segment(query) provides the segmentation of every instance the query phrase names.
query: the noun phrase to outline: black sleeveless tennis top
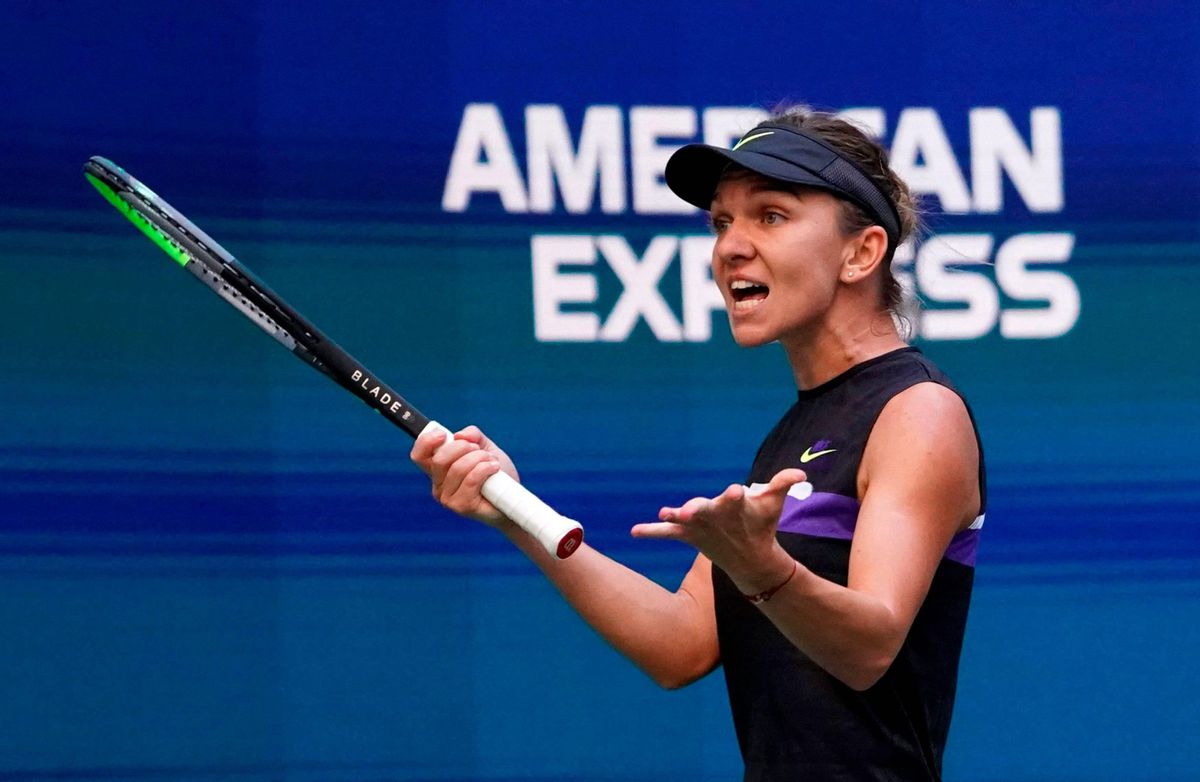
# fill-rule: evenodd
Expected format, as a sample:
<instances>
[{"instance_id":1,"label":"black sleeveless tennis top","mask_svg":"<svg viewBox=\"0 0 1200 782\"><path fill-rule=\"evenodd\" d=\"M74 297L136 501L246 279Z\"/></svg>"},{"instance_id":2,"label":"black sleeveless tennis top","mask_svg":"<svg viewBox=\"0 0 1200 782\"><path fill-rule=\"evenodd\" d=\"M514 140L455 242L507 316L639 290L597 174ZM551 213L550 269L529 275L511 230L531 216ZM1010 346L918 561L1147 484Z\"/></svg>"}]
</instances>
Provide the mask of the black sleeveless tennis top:
<instances>
[{"instance_id":1,"label":"black sleeveless tennis top","mask_svg":"<svg viewBox=\"0 0 1200 782\"><path fill-rule=\"evenodd\" d=\"M876 685L861 693L839 682L791 644L757 608L746 601L721 569L712 569L720 650L734 722L746 768L745 782L903 780L939 780L956 687L957 671L973 581L976 548L986 502L986 487L980 446L980 514L971 528L956 534L938 568L928 594L893 665ZM798 400L767 436L754 461L748 483L767 483L781 468L804 468L814 492L805 499L787 496L778 528L779 543L799 562L822 577L846 585L850 545L858 515L857 476L867 439L882 409L892 397L915 384L932 381L953 388L946 377L918 350L909 346L863 362L817 388L800 392Z\"/></svg>"}]
</instances>

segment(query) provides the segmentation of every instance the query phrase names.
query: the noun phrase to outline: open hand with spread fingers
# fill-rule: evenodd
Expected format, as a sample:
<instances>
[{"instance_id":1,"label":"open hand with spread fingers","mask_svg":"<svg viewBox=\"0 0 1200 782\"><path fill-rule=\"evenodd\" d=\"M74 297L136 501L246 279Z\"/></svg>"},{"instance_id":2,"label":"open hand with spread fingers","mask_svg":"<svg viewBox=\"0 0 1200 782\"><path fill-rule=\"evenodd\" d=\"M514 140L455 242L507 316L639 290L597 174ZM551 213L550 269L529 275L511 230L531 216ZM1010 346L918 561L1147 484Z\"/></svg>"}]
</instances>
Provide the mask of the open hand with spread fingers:
<instances>
[{"instance_id":1,"label":"open hand with spread fingers","mask_svg":"<svg viewBox=\"0 0 1200 782\"><path fill-rule=\"evenodd\" d=\"M659 513L659 522L636 524L630 532L634 537L678 540L693 546L726 572L745 593L756 593L774 583L794 566L791 558L777 543L775 533L788 491L795 484L807 480L803 470L789 468L779 472L764 486L747 487L741 484L732 484L716 498L696 497L677 507L663 507Z\"/></svg>"}]
</instances>

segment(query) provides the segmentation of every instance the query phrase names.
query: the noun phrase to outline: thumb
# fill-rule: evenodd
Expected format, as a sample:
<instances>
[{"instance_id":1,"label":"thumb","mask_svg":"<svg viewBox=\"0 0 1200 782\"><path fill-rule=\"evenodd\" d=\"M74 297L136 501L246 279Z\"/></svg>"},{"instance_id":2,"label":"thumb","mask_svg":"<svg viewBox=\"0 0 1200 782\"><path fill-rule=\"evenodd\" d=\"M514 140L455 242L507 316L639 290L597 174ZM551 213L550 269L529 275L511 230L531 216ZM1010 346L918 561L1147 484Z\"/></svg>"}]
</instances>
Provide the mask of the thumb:
<instances>
[{"instance_id":1,"label":"thumb","mask_svg":"<svg viewBox=\"0 0 1200 782\"><path fill-rule=\"evenodd\" d=\"M454 434L454 439L467 441L486 449L492 443L477 426L471 425L462 429Z\"/></svg>"},{"instance_id":2,"label":"thumb","mask_svg":"<svg viewBox=\"0 0 1200 782\"><path fill-rule=\"evenodd\" d=\"M805 471L795 468L787 468L774 475L763 492L777 497L781 500L786 495L793 485L806 481L807 477Z\"/></svg>"}]
</instances>

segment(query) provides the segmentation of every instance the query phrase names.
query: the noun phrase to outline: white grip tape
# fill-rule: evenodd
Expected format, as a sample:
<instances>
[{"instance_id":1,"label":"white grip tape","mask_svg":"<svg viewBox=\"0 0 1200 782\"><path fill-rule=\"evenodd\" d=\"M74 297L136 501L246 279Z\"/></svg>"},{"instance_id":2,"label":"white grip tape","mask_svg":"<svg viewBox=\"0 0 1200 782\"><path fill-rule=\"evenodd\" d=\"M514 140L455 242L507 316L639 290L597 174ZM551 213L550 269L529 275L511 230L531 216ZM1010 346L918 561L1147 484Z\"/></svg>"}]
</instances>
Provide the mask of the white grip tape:
<instances>
[{"instance_id":1,"label":"white grip tape","mask_svg":"<svg viewBox=\"0 0 1200 782\"><path fill-rule=\"evenodd\" d=\"M561 515L506 473L500 472L488 478L481 487L483 496L516 524L536 539L550 553L560 559L565 558L575 551L582 539L582 525ZM421 434L434 430L444 433L447 443L453 439L453 433L435 421L430 421Z\"/></svg>"}]
</instances>

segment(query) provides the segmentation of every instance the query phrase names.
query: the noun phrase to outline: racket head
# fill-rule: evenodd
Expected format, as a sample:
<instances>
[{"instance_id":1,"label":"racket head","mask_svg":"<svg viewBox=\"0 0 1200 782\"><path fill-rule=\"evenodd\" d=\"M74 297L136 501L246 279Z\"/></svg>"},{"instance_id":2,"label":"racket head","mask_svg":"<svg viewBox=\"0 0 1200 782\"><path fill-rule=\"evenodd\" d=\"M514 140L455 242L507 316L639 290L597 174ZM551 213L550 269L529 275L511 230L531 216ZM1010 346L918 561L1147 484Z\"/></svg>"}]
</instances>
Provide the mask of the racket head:
<instances>
[{"instance_id":1,"label":"racket head","mask_svg":"<svg viewBox=\"0 0 1200 782\"><path fill-rule=\"evenodd\" d=\"M429 420L353 357L328 338L219 244L152 190L112 161L99 156L92 156L83 167L85 176L104 198L182 267L303 362L326 375L415 438Z\"/></svg>"},{"instance_id":2,"label":"racket head","mask_svg":"<svg viewBox=\"0 0 1200 782\"><path fill-rule=\"evenodd\" d=\"M197 261L217 272L222 264L237 264L234 256L143 183L113 162L100 156L92 156L84 166L84 175L106 200L175 261L185 268L191 261Z\"/></svg>"},{"instance_id":3,"label":"racket head","mask_svg":"<svg viewBox=\"0 0 1200 782\"><path fill-rule=\"evenodd\" d=\"M84 166L84 175L103 197L161 249L253 322L290 350L299 345L310 351L325 340L323 335L237 260L233 255L155 192L112 161L100 156L92 156ZM308 361L323 372L327 369L319 362Z\"/></svg>"}]
</instances>

